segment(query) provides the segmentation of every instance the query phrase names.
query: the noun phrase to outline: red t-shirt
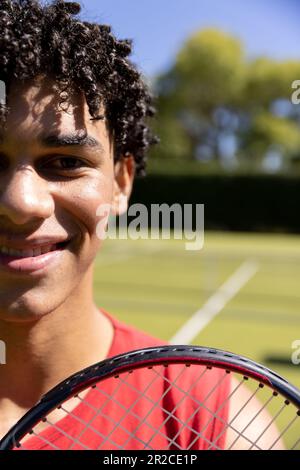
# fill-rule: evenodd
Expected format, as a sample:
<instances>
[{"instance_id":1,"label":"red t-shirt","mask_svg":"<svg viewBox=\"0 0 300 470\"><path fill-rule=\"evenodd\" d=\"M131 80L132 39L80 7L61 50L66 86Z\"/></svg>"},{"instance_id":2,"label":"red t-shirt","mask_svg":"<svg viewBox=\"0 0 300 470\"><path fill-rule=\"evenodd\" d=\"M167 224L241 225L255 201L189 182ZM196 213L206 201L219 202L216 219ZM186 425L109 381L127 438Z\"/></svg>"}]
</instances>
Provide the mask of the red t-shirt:
<instances>
[{"instance_id":1,"label":"red t-shirt","mask_svg":"<svg viewBox=\"0 0 300 470\"><path fill-rule=\"evenodd\" d=\"M72 410L72 414L67 415L55 424L55 428L48 427L37 436L33 436L26 440L23 446L28 450L40 450L67 449L80 450L91 449L114 450L124 448L128 450L146 449L207 449L211 442L216 441L216 448L224 448L226 434L224 426L228 417L228 398L230 391L230 380L225 371L214 369L205 372L205 380L202 379L193 391L196 401L186 400L179 388L182 379L187 390L187 380L192 390L195 380L193 368L175 379L178 386L166 391L166 380L153 380L153 372L144 369L135 371L127 377L126 393L116 378L107 379L98 385L103 393L91 388L83 400ZM108 356L110 357L136 349L166 344L122 323L108 315L113 325L114 335ZM166 379L172 381L179 372L175 369L183 366L175 366L164 368L162 373ZM138 400L138 390L146 390L149 399ZM170 418L167 413L176 407L175 418ZM192 429L200 430L203 437L199 439ZM204 372L204 368L197 366L197 374ZM205 401L205 406L198 409L201 401ZM180 428L182 422L187 424L184 429ZM160 407L154 407L155 402L159 402ZM67 436L74 436L75 442ZM148 373L150 381L146 381ZM89 429L85 423L90 423ZM182 404L176 408L177 403Z\"/></svg>"}]
</instances>

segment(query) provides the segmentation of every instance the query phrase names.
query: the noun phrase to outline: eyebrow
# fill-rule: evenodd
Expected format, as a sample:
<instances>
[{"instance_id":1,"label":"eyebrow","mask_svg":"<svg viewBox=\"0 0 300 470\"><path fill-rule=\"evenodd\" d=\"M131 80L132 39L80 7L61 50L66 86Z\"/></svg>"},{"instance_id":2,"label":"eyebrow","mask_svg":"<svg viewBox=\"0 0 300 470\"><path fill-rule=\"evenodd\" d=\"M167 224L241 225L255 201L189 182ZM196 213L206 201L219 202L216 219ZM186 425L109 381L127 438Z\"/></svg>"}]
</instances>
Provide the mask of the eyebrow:
<instances>
[{"instance_id":1,"label":"eyebrow","mask_svg":"<svg viewBox=\"0 0 300 470\"><path fill-rule=\"evenodd\" d=\"M102 144L98 140L93 137L86 134L80 134L72 133L67 135L59 135L61 136L55 134L51 135L43 136L39 138L39 142L44 146L53 148L58 147L72 147L76 146L93 148L98 149L102 152L104 152L104 148Z\"/></svg>"}]
</instances>

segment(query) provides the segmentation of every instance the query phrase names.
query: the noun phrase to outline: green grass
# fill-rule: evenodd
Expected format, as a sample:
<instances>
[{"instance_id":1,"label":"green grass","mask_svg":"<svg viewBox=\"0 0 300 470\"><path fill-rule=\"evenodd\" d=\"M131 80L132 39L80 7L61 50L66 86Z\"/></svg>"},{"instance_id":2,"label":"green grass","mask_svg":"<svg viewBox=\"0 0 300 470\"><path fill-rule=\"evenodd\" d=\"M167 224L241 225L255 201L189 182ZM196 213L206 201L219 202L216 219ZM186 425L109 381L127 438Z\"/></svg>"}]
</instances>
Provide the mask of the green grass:
<instances>
[{"instance_id":1,"label":"green grass","mask_svg":"<svg viewBox=\"0 0 300 470\"><path fill-rule=\"evenodd\" d=\"M193 344L204 345L225 349L248 357L268 366L300 388L300 366L293 365L289 362L292 352L291 343L300 337L300 237L285 235L206 233L204 248L200 251L186 251L182 240L107 240L97 258L95 268L95 298L98 305L104 308L121 320L137 327L155 336L166 340L170 339L185 322L245 260L254 259L260 267L254 276L225 307L219 314L194 340ZM269 356L278 356L286 359L286 365L268 361Z\"/></svg>"}]
</instances>

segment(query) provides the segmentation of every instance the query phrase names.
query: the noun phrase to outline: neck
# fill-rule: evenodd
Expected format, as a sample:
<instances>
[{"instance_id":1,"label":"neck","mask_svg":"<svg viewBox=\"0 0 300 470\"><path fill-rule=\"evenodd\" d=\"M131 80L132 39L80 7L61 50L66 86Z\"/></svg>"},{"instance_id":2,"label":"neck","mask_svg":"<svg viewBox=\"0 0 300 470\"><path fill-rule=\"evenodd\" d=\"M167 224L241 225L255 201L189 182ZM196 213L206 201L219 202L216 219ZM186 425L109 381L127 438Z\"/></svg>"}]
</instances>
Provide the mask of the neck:
<instances>
[{"instance_id":1,"label":"neck","mask_svg":"<svg viewBox=\"0 0 300 470\"><path fill-rule=\"evenodd\" d=\"M29 408L38 401L40 397L56 384L70 375L87 366L104 359L107 355L113 338L113 331L110 321L101 313L94 303L92 292L92 271L90 271L80 286L77 286L74 292L61 306L38 321L30 324L18 323L0 322L0 338L6 345L6 365L0 365L0 410L1 403L9 401L12 406L25 410Z\"/></svg>"}]
</instances>

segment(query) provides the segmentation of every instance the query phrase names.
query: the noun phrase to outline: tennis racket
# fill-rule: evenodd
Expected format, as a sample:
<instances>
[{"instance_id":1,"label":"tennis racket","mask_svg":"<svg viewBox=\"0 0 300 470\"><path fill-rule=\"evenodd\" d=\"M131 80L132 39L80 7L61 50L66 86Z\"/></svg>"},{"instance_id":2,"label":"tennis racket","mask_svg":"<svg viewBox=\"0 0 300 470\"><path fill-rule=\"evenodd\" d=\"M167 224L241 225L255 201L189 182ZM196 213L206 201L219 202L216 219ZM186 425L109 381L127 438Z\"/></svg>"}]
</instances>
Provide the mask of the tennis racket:
<instances>
[{"instance_id":1,"label":"tennis racket","mask_svg":"<svg viewBox=\"0 0 300 470\"><path fill-rule=\"evenodd\" d=\"M0 449L29 450L82 450L95 449L116 450L120 449L133 450L145 449L149 450L254 449L300 449L300 391L271 370L248 359L222 350L192 346L163 346L137 350L108 359L91 366L71 376L48 392L7 434L0 442Z\"/></svg>"}]
</instances>

